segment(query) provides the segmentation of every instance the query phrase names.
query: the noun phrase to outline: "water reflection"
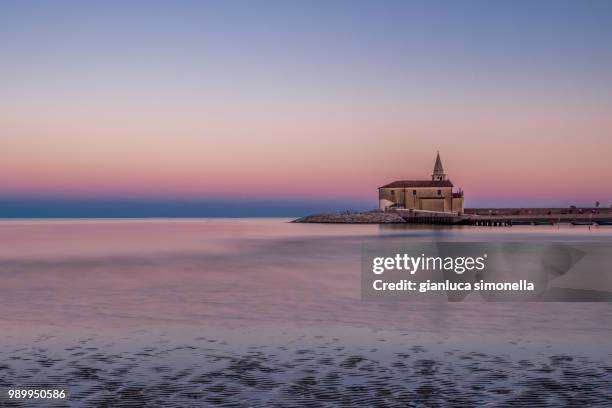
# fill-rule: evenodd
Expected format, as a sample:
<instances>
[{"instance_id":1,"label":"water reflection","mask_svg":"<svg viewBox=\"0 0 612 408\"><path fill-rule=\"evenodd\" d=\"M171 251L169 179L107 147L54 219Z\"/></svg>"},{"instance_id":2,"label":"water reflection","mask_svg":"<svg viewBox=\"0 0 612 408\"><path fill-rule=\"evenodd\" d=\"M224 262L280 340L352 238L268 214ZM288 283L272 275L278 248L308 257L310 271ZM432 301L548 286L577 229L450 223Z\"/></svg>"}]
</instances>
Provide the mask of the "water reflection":
<instances>
[{"instance_id":1,"label":"water reflection","mask_svg":"<svg viewBox=\"0 0 612 408\"><path fill-rule=\"evenodd\" d=\"M284 220L129 220L125 221L13 221L0 223L0 288L1 376L6 384L54 381L71 385L74 405L117 405L145 392L151 405L158 401L181 406L192 397L213 405L232 404L260 405L323 401L352 404L359 398L374 405L384 393L389 405L408 398L428 405L454 398L467 404L521 401L525 393L543 395L565 404L569 395L550 390L591 386L582 402L602 403L612 398L603 385L610 380L612 309L608 303L472 304L387 303L363 302L360 298L360 245L382 239L430 241L612 241L612 229L517 227L506 228L345 225L292 224ZM466 392L455 392L458 383Z\"/></svg>"}]
</instances>

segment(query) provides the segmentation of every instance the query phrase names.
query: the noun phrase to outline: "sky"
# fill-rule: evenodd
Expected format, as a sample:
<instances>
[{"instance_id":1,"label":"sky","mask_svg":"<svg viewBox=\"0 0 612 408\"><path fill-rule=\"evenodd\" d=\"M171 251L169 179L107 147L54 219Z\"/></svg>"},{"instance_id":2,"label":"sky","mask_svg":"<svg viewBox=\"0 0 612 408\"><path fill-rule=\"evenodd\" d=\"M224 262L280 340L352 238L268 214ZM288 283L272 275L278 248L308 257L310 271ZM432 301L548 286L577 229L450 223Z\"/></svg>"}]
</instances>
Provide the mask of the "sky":
<instances>
[{"instance_id":1,"label":"sky","mask_svg":"<svg viewBox=\"0 0 612 408\"><path fill-rule=\"evenodd\" d=\"M377 187L396 179L429 179L438 149L450 180L465 191L466 207L592 205L597 200L608 207L612 202L612 3L608 1L339 1L158 1L134 2L2 1L0 9L0 216L139 214L172 215L298 215L307 211L349 208L363 209L377 206Z\"/></svg>"}]
</instances>

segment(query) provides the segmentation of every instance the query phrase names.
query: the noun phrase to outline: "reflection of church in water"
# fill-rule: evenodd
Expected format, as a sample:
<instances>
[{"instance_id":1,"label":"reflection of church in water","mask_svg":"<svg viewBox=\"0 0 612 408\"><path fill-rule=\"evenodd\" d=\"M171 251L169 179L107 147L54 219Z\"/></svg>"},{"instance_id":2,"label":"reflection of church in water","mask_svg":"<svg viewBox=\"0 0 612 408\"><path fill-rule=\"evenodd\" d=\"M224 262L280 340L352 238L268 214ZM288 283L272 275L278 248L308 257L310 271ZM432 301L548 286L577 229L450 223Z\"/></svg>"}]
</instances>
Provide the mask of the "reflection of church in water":
<instances>
[{"instance_id":1,"label":"reflection of church in water","mask_svg":"<svg viewBox=\"0 0 612 408\"><path fill-rule=\"evenodd\" d=\"M401 180L390 183L379 188L379 208L385 210L397 208L400 209L411 209L429 211L455 213L459 215L463 214L464 208L463 192L460 190L453 192L453 185L444 172L439 153L437 155L431 180Z\"/></svg>"}]
</instances>

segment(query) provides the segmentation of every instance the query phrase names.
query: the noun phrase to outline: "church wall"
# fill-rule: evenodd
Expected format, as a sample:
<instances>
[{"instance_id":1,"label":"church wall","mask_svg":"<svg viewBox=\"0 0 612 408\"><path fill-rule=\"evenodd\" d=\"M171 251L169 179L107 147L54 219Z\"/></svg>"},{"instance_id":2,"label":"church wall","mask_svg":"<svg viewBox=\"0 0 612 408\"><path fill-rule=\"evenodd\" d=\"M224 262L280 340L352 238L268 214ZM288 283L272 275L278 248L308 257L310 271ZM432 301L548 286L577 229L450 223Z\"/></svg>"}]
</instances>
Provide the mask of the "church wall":
<instances>
[{"instance_id":1,"label":"church wall","mask_svg":"<svg viewBox=\"0 0 612 408\"><path fill-rule=\"evenodd\" d=\"M442 212L445 211L445 201L447 200L434 198L435 199L422 199L421 202L421 210L434 211Z\"/></svg>"},{"instance_id":2,"label":"church wall","mask_svg":"<svg viewBox=\"0 0 612 408\"><path fill-rule=\"evenodd\" d=\"M390 207L390 206L394 204L392 201L382 198L380 199L379 200L379 209L383 210L383 211Z\"/></svg>"},{"instance_id":3,"label":"church wall","mask_svg":"<svg viewBox=\"0 0 612 408\"><path fill-rule=\"evenodd\" d=\"M422 205L428 205L423 203L429 199L439 199L442 203L442 209L435 211L451 211L452 205L452 188L448 187L437 188L437 187L419 187L413 188L379 189L379 201L382 205L382 200L393 202L405 208L412 209L420 209L425 210ZM416 189L416 195L412 192ZM438 196L438 190L442 193ZM384 209L381 205L380 209Z\"/></svg>"},{"instance_id":4,"label":"church wall","mask_svg":"<svg viewBox=\"0 0 612 408\"><path fill-rule=\"evenodd\" d=\"M452 211L460 214L464 214L464 199L463 197L459 197L457 198L452 198Z\"/></svg>"}]
</instances>

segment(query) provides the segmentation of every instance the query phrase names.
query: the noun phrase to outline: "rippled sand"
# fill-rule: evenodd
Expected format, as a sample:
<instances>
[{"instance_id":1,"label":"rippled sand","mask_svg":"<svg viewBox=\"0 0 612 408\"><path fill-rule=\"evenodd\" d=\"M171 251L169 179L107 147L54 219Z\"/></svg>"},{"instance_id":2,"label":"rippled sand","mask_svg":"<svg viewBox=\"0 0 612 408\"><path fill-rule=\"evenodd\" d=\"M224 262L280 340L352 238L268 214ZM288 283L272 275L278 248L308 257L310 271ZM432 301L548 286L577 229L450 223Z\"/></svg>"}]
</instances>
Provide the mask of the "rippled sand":
<instances>
[{"instance_id":1,"label":"rippled sand","mask_svg":"<svg viewBox=\"0 0 612 408\"><path fill-rule=\"evenodd\" d=\"M352 342L337 336L282 334L272 343L236 344L213 335L192 338L179 342L170 334L157 334L147 341L147 333L142 332L108 342L96 337L75 338L59 347L54 336L41 336L31 345L2 349L0 371L0 386L5 387L23 384L45 388L61 387L69 390L70 405L85 407L116 406L163 406L167 407L206 406L447 406L583 406L610 406L612 402L612 359L596 359L576 354L558 354L553 350L533 348L519 341L505 343L503 353L449 348L449 340L430 345L416 343L408 333L369 333L356 330L349 334L362 339Z\"/></svg>"}]
</instances>

